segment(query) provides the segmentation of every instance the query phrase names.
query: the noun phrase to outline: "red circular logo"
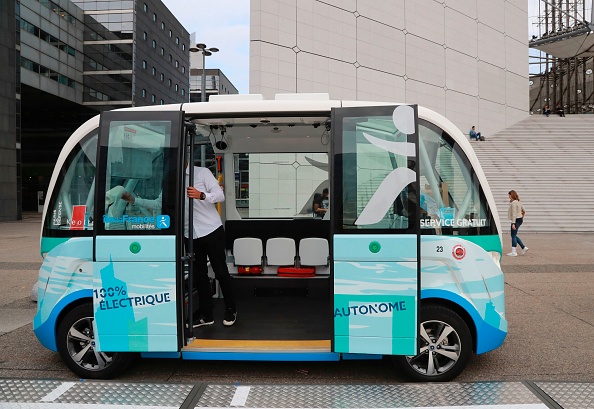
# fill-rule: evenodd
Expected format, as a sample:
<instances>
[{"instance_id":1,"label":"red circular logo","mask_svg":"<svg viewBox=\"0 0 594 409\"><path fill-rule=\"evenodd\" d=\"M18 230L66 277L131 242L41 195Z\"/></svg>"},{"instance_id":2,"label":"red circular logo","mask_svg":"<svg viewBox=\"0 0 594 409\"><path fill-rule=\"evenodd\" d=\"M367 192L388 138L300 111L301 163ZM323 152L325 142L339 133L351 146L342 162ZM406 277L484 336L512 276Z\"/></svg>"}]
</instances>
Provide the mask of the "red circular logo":
<instances>
[{"instance_id":1,"label":"red circular logo","mask_svg":"<svg viewBox=\"0 0 594 409\"><path fill-rule=\"evenodd\" d=\"M461 245L459 244L455 246L454 246L452 250L452 256L457 260L461 260L465 257L466 253L466 249Z\"/></svg>"}]
</instances>

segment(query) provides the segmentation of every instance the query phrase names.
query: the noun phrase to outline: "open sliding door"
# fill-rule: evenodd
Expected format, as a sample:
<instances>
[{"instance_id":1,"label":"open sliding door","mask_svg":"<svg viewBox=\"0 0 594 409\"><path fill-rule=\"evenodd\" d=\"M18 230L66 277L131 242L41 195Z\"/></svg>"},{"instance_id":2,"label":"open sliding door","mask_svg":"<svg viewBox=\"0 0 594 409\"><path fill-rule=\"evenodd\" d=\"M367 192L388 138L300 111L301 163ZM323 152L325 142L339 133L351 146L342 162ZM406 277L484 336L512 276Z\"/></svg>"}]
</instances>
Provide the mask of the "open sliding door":
<instances>
[{"instance_id":1,"label":"open sliding door","mask_svg":"<svg viewBox=\"0 0 594 409\"><path fill-rule=\"evenodd\" d=\"M418 196L419 188L417 106L395 106L338 108L332 110L333 154L331 205L333 226L334 332L333 351L343 353L398 355L417 355L417 343L420 278L420 237Z\"/></svg>"},{"instance_id":2,"label":"open sliding door","mask_svg":"<svg viewBox=\"0 0 594 409\"><path fill-rule=\"evenodd\" d=\"M181 301L180 281L181 277L179 261L181 256L181 179L180 150L182 112L140 112L120 111L102 113L100 124L98 166L97 203L106 203L96 207L94 249L95 266L93 281L93 291L96 338L99 351L170 352L179 351L182 331L179 317L181 310L178 305ZM133 203L122 198L125 191L134 197Z\"/></svg>"}]
</instances>

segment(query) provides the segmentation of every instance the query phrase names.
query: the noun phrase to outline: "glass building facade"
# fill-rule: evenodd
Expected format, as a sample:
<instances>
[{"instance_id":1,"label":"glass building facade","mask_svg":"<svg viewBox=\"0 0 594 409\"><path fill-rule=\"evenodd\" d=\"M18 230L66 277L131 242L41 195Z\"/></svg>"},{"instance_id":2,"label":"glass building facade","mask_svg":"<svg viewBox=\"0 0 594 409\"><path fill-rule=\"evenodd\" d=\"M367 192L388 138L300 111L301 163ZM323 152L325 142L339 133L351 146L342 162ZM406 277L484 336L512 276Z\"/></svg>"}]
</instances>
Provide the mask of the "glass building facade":
<instances>
[{"instance_id":1,"label":"glass building facade","mask_svg":"<svg viewBox=\"0 0 594 409\"><path fill-rule=\"evenodd\" d=\"M0 111L3 136L0 141L0 221L21 219L23 210L37 212L42 205L57 156L69 135L86 120L104 110L126 107L185 102L189 101L189 34L160 0L8 0L0 2L0 55L6 67L0 74Z\"/></svg>"}]
</instances>

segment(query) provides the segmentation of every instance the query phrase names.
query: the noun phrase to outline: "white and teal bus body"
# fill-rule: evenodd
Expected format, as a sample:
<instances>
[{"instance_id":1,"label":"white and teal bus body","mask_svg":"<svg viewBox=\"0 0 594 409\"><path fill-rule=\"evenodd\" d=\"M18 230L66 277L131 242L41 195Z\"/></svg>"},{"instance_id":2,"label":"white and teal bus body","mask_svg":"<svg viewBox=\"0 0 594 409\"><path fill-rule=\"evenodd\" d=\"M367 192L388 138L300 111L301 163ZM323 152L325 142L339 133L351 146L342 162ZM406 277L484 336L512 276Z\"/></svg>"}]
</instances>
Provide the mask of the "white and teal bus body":
<instances>
[{"instance_id":1,"label":"white and teal bus body","mask_svg":"<svg viewBox=\"0 0 594 409\"><path fill-rule=\"evenodd\" d=\"M70 137L59 157L47 194L41 236L42 265L38 284L38 311L33 324L36 336L45 347L60 352L66 364L81 377L110 378L124 370L134 352L146 357L203 360L230 360L327 361L343 359L380 359L388 355L411 380L450 381L463 370L472 352L479 354L499 348L506 336L504 281L499 262L502 250L499 219L489 185L468 140L450 121L430 110L412 105L331 100L324 94L285 94L268 101L257 95L217 96L209 102L133 108L106 112L86 122ZM216 325L189 330L186 324L194 313L195 298L189 295L188 254L183 242L185 212L184 165L187 160L210 168L223 182L226 199L220 210L226 233L228 265L238 297L238 322L229 329L220 324L222 297L214 280ZM323 218L313 216L312 199L325 188L329 188L329 209ZM143 207L120 200L123 190L147 200L161 199L158 207Z\"/></svg>"}]
</instances>

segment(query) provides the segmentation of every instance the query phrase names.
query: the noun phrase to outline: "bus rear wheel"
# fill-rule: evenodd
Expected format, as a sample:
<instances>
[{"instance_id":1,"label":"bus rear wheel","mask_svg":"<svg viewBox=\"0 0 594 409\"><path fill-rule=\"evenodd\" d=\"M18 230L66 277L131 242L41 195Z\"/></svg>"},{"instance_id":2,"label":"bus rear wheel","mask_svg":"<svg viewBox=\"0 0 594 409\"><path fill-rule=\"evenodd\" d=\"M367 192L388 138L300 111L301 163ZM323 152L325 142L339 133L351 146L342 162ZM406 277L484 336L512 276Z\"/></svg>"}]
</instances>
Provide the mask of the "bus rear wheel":
<instances>
[{"instance_id":1,"label":"bus rear wheel","mask_svg":"<svg viewBox=\"0 0 594 409\"><path fill-rule=\"evenodd\" d=\"M93 328L94 315L92 303L85 303L74 308L64 316L58 328L58 339L57 346L62 358L65 363L74 373L83 378L90 379L110 379L122 372L130 363L133 355L129 353L115 352L109 353L97 351L95 347L95 336Z\"/></svg>"},{"instance_id":2,"label":"bus rear wheel","mask_svg":"<svg viewBox=\"0 0 594 409\"><path fill-rule=\"evenodd\" d=\"M419 347L420 353L414 356L397 356L393 357L394 362L398 369L408 378L414 381L431 382L444 382L452 380L461 373L466 366L472 353L472 338L470 330L464 320L454 311L446 307L435 305L421 306L420 315L421 319L420 330L418 339L420 343Z\"/></svg>"}]
</instances>

